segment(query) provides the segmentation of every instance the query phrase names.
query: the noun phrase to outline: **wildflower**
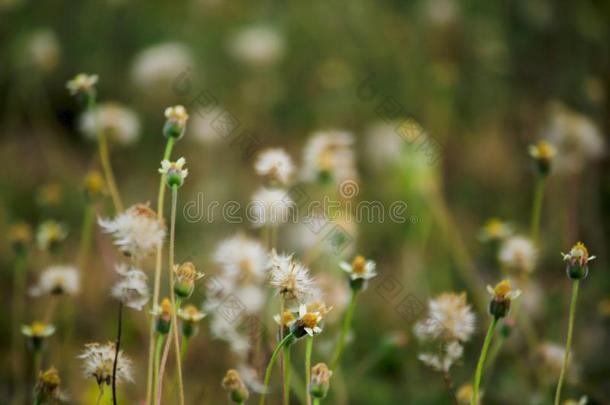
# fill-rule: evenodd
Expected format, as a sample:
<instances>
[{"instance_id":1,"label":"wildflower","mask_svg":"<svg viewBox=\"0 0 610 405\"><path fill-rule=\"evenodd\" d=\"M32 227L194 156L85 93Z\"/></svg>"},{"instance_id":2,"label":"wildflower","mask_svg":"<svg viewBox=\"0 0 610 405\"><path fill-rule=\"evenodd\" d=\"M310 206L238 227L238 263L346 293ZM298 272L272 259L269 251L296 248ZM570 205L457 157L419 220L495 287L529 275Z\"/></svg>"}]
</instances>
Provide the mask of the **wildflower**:
<instances>
[{"instance_id":1,"label":"wildflower","mask_svg":"<svg viewBox=\"0 0 610 405\"><path fill-rule=\"evenodd\" d=\"M281 326L288 327L292 325L296 320L296 316L293 312L289 310L286 310L281 313L274 315L273 319L277 324Z\"/></svg>"},{"instance_id":2,"label":"wildflower","mask_svg":"<svg viewBox=\"0 0 610 405\"><path fill-rule=\"evenodd\" d=\"M194 264L190 262L185 262L179 266L175 266L174 270L176 278L174 285L174 291L177 296L181 298L189 298L192 294L194 290L194 286L195 282L203 277L204 273L197 272L196 268Z\"/></svg>"},{"instance_id":3,"label":"wildflower","mask_svg":"<svg viewBox=\"0 0 610 405\"><path fill-rule=\"evenodd\" d=\"M38 228L36 235L37 246L42 250L56 251L60 243L67 237L68 233L66 227L57 221L49 220L42 223Z\"/></svg>"},{"instance_id":4,"label":"wildflower","mask_svg":"<svg viewBox=\"0 0 610 405\"><path fill-rule=\"evenodd\" d=\"M439 354L427 353L422 353L418 355L418 359L426 365L434 370L445 373L449 371L452 365L456 363L463 355L463 347L458 341L453 341L443 347L443 351Z\"/></svg>"},{"instance_id":5,"label":"wildflower","mask_svg":"<svg viewBox=\"0 0 610 405\"><path fill-rule=\"evenodd\" d=\"M62 395L60 389L61 380L58 371L53 366L45 371L39 373L36 385L35 384L34 393L35 403L39 404L54 403L62 399Z\"/></svg>"},{"instance_id":6,"label":"wildflower","mask_svg":"<svg viewBox=\"0 0 610 405\"><path fill-rule=\"evenodd\" d=\"M246 386L242 380L240 375L235 369L231 369L227 371L227 372L222 381L222 386L229 394L229 398L234 402L238 404L243 404L249 397L249 392Z\"/></svg>"},{"instance_id":7,"label":"wildflower","mask_svg":"<svg viewBox=\"0 0 610 405\"><path fill-rule=\"evenodd\" d=\"M79 123L80 129L88 139L95 140L101 132L106 138L122 145L130 145L134 143L138 140L140 131L140 122L136 113L132 110L119 103L111 102L100 104L93 110L89 109L81 116Z\"/></svg>"},{"instance_id":8,"label":"wildflower","mask_svg":"<svg viewBox=\"0 0 610 405\"><path fill-rule=\"evenodd\" d=\"M193 305L188 305L184 308L180 308L177 313L178 317L182 318L182 335L188 338L197 334L198 330L197 323L207 315L200 311Z\"/></svg>"},{"instance_id":9,"label":"wildflower","mask_svg":"<svg viewBox=\"0 0 610 405\"><path fill-rule=\"evenodd\" d=\"M476 318L466 300L466 293L444 293L429 301L429 313L426 319L415 324L414 331L416 336L423 341L437 340L450 341L456 340L464 342L469 340L474 332Z\"/></svg>"},{"instance_id":10,"label":"wildflower","mask_svg":"<svg viewBox=\"0 0 610 405\"><path fill-rule=\"evenodd\" d=\"M322 316L320 312L312 312L308 311L307 306L303 304L299 306L298 317L290 326L291 332L297 339L302 337L306 334L310 336L313 336L322 332L322 329L319 325L322 320Z\"/></svg>"},{"instance_id":11,"label":"wildflower","mask_svg":"<svg viewBox=\"0 0 610 405\"><path fill-rule=\"evenodd\" d=\"M275 64L283 55L285 46L283 38L276 30L269 26L260 25L243 28L230 38L229 49L236 59L248 65L255 67L265 67Z\"/></svg>"},{"instance_id":12,"label":"wildflower","mask_svg":"<svg viewBox=\"0 0 610 405\"><path fill-rule=\"evenodd\" d=\"M292 255L278 255L273 249L271 256L270 285L276 289L276 294L280 295L285 301L297 301L302 302L307 300L314 292L314 283L310 276L309 270L299 262L293 259Z\"/></svg>"},{"instance_id":13,"label":"wildflower","mask_svg":"<svg viewBox=\"0 0 610 405\"><path fill-rule=\"evenodd\" d=\"M177 42L166 42L147 47L140 51L135 57L130 69L131 80L138 88L158 96L159 89L174 89L173 85L177 77L190 67L194 65L193 57L189 48L184 44Z\"/></svg>"},{"instance_id":14,"label":"wildflower","mask_svg":"<svg viewBox=\"0 0 610 405\"><path fill-rule=\"evenodd\" d=\"M137 203L118 215L112 220L99 218L98 221L104 232L112 234L115 240L115 244L127 257L144 258L154 251L161 245L165 236L165 227L157 218L157 214L147 205Z\"/></svg>"},{"instance_id":15,"label":"wildflower","mask_svg":"<svg viewBox=\"0 0 610 405\"><path fill-rule=\"evenodd\" d=\"M353 143L353 137L349 132L335 131L314 133L305 146L304 151L304 165L302 171L302 176L304 180L313 182L318 181L324 183L332 180L333 181L339 183L345 180L352 180L357 178L355 167L354 154L352 147Z\"/></svg>"},{"instance_id":16,"label":"wildflower","mask_svg":"<svg viewBox=\"0 0 610 405\"><path fill-rule=\"evenodd\" d=\"M84 352L78 357L84 361L84 375L88 378L94 378L101 390L104 384L110 386L112 382L113 366L116 353L116 347L114 343L110 342L105 344L93 343L86 344ZM124 355L123 351L120 350L118 354L116 372L116 383L133 382L132 371L132 365L131 360Z\"/></svg>"},{"instance_id":17,"label":"wildflower","mask_svg":"<svg viewBox=\"0 0 610 405\"><path fill-rule=\"evenodd\" d=\"M187 112L186 108L181 105L178 105L166 108L164 113L166 120L163 130L164 135L168 138L174 138L178 140L182 138L185 132L186 126L189 116Z\"/></svg>"},{"instance_id":18,"label":"wildflower","mask_svg":"<svg viewBox=\"0 0 610 405\"><path fill-rule=\"evenodd\" d=\"M151 314L157 318L155 327L156 332L160 334L167 334L170 330L171 322L173 311L170 299L168 298L164 298L159 306L157 303L153 307Z\"/></svg>"},{"instance_id":19,"label":"wildflower","mask_svg":"<svg viewBox=\"0 0 610 405\"><path fill-rule=\"evenodd\" d=\"M351 264L344 262L340 262L340 267L349 274L350 284L351 288L355 290L363 289L366 285L367 281L378 275L375 270L376 269L376 265L374 261L365 259L364 256L359 255L354 258Z\"/></svg>"},{"instance_id":20,"label":"wildflower","mask_svg":"<svg viewBox=\"0 0 610 405\"><path fill-rule=\"evenodd\" d=\"M521 290L513 290L509 280L503 280L496 285L495 287L487 286L487 290L493 297L490 303L489 308L489 313L497 319L505 317L509 313L511 301L517 298L521 294Z\"/></svg>"},{"instance_id":21,"label":"wildflower","mask_svg":"<svg viewBox=\"0 0 610 405\"><path fill-rule=\"evenodd\" d=\"M25 252L28 246L32 241L33 237L32 232L30 225L24 222L19 222L11 225L8 230L8 239L16 253L21 254Z\"/></svg>"},{"instance_id":22,"label":"wildflower","mask_svg":"<svg viewBox=\"0 0 610 405\"><path fill-rule=\"evenodd\" d=\"M318 299L316 299L311 301L306 304L307 312L319 313L324 319L328 313L332 311L333 307L330 307L326 305L326 303Z\"/></svg>"},{"instance_id":23,"label":"wildflower","mask_svg":"<svg viewBox=\"0 0 610 405\"><path fill-rule=\"evenodd\" d=\"M550 173L552 161L555 156L557 152L554 146L548 142L544 140L539 140L536 144L530 145L528 149L530 156L534 158L537 164L538 171L541 176L546 176Z\"/></svg>"},{"instance_id":24,"label":"wildflower","mask_svg":"<svg viewBox=\"0 0 610 405\"><path fill-rule=\"evenodd\" d=\"M188 174L188 169L183 169L184 165L186 164L186 160L182 157L175 162L171 162L168 160L163 160L161 163L161 167L158 172L165 175L167 184L170 188L174 186L180 187L183 185L184 181Z\"/></svg>"},{"instance_id":25,"label":"wildflower","mask_svg":"<svg viewBox=\"0 0 610 405\"><path fill-rule=\"evenodd\" d=\"M53 335L56 329L53 325L42 322L35 321L28 325L22 325L21 330L22 334L29 338L29 342L28 343L31 349L36 352L41 350L42 346L44 343L45 339Z\"/></svg>"},{"instance_id":26,"label":"wildflower","mask_svg":"<svg viewBox=\"0 0 610 405\"><path fill-rule=\"evenodd\" d=\"M102 175L98 171L94 171L94 170L87 173L84 179L83 184L84 192L86 197L89 202L95 201L101 197L106 194L106 187L104 179Z\"/></svg>"},{"instance_id":27,"label":"wildflower","mask_svg":"<svg viewBox=\"0 0 610 405\"><path fill-rule=\"evenodd\" d=\"M29 36L26 46L27 58L31 65L39 71L42 72L51 72L57 65L61 55L61 49L59 41L54 31L43 28L35 31Z\"/></svg>"},{"instance_id":28,"label":"wildflower","mask_svg":"<svg viewBox=\"0 0 610 405\"><path fill-rule=\"evenodd\" d=\"M38 284L30 289L30 294L33 296L39 296L47 294L56 295L76 295L80 290L80 274L78 269L72 266L57 265L46 268L41 275Z\"/></svg>"},{"instance_id":29,"label":"wildflower","mask_svg":"<svg viewBox=\"0 0 610 405\"><path fill-rule=\"evenodd\" d=\"M261 227L265 225L277 225L288 221L290 210L294 207L294 203L285 190L274 188L260 188L253 196L247 210L248 217L253 223L254 227Z\"/></svg>"},{"instance_id":30,"label":"wildflower","mask_svg":"<svg viewBox=\"0 0 610 405\"><path fill-rule=\"evenodd\" d=\"M222 266L223 274L230 279L245 283L262 281L266 275L266 271L269 265L269 258L267 252L259 241L247 237L241 234L235 236L225 240L220 243L214 254L214 259L218 264Z\"/></svg>"},{"instance_id":31,"label":"wildflower","mask_svg":"<svg viewBox=\"0 0 610 405\"><path fill-rule=\"evenodd\" d=\"M83 73L78 74L72 79L67 82L66 86L72 96L79 96L83 95L88 97L95 95L95 86L98 81L98 75L91 75Z\"/></svg>"},{"instance_id":32,"label":"wildflower","mask_svg":"<svg viewBox=\"0 0 610 405\"><path fill-rule=\"evenodd\" d=\"M484 225L479 234L479 239L484 242L491 241L502 240L510 236L513 231L511 226L507 223L497 218L490 218Z\"/></svg>"},{"instance_id":33,"label":"wildflower","mask_svg":"<svg viewBox=\"0 0 610 405\"><path fill-rule=\"evenodd\" d=\"M333 373L328 367L325 363L317 363L311 370L311 381L308 382L309 384L308 388L309 392L312 397L321 399L325 398L328 392L330 384L330 379Z\"/></svg>"},{"instance_id":34,"label":"wildflower","mask_svg":"<svg viewBox=\"0 0 610 405\"><path fill-rule=\"evenodd\" d=\"M597 256L589 256L588 248L581 242L577 242L572 248L568 254L562 253L563 260L567 262L566 270L568 275L571 279L577 280L586 278L588 274L588 262L595 259Z\"/></svg>"},{"instance_id":35,"label":"wildflower","mask_svg":"<svg viewBox=\"0 0 610 405\"><path fill-rule=\"evenodd\" d=\"M457 390L456 397L457 400L460 405L470 405L472 402L473 392L473 388L472 384L464 384ZM483 392L481 391L478 396L478 398L475 404L480 404L483 396Z\"/></svg>"},{"instance_id":36,"label":"wildflower","mask_svg":"<svg viewBox=\"0 0 610 405\"><path fill-rule=\"evenodd\" d=\"M121 276L121 280L114 285L112 289L112 296L116 298L126 306L138 310L142 310L142 308L148 301L150 296L148 287L146 274L140 270L134 267L129 267L123 264L116 266L116 270Z\"/></svg>"},{"instance_id":37,"label":"wildflower","mask_svg":"<svg viewBox=\"0 0 610 405\"><path fill-rule=\"evenodd\" d=\"M498 256L500 262L509 269L513 269L518 271L531 272L535 267L538 252L533 242L528 238L521 236L512 236L504 241L500 249Z\"/></svg>"},{"instance_id":38,"label":"wildflower","mask_svg":"<svg viewBox=\"0 0 610 405\"><path fill-rule=\"evenodd\" d=\"M257 174L268 178L271 182L283 185L287 184L294 170L294 165L289 155L282 148L272 148L263 151L259 154L254 166Z\"/></svg>"}]
</instances>

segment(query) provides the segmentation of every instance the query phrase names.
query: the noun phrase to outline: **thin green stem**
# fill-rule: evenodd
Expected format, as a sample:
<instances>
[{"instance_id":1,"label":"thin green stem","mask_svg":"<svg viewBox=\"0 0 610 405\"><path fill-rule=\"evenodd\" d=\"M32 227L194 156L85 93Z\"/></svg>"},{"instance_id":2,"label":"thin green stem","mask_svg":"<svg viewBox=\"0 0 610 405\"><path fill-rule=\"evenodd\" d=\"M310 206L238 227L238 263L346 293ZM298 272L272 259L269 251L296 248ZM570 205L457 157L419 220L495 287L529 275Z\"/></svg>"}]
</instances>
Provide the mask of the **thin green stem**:
<instances>
[{"instance_id":1,"label":"thin green stem","mask_svg":"<svg viewBox=\"0 0 610 405\"><path fill-rule=\"evenodd\" d=\"M153 401L155 400L158 387L158 382L159 366L160 358L163 346L163 343L165 339L165 335L161 334L157 335L155 348L154 355L154 360L153 367L154 365L153 386Z\"/></svg>"},{"instance_id":2,"label":"thin green stem","mask_svg":"<svg viewBox=\"0 0 610 405\"><path fill-rule=\"evenodd\" d=\"M473 392L471 401L471 405L477 405L479 395L478 395L481 378L485 361L490 344L492 340L495 329L497 324L498 318L494 317L490 324L486 335L477 366L473 386Z\"/></svg>"},{"instance_id":3,"label":"thin green stem","mask_svg":"<svg viewBox=\"0 0 610 405\"><path fill-rule=\"evenodd\" d=\"M12 316L13 321L11 342L12 348L11 352L13 362L14 382L16 389L16 396L22 395L23 387L23 378L22 362L24 357L24 353L20 329L23 322L24 310L24 299L25 295L27 255L25 252L19 252L15 259L12 295L13 293Z\"/></svg>"},{"instance_id":4,"label":"thin green stem","mask_svg":"<svg viewBox=\"0 0 610 405\"><path fill-rule=\"evenodd\" d=\"M156 394L156 390L153 390L153 379L155 328L155 319L151 316L149 336L149 350L148 369L147 392L147 396L146 405L152 405L152 396ZM163 247L160 243L157 247L156 254L153 295L152 306L158 304L160 292L162 261L162 251ZM164 208L166 181L166 175L162 174L160 178L157 205L157 219L162 222ZM168 160L171 156L175 141L174 137L168 139L163 156L163 160ZM155 371L158 373L158 369Z\"/></svg>"},{"instance_id":5,"label":"thin green stem","mask_svg":"<svg viewBox=\"0 0 610 405\"><path fill-rule=\"evenodd\" d=\"M537 181L536 187L535 187L533 203L532 207L531 226L531 237L533 242L535 243L538 241L540 228L540 222L542 206L544 194L545 183L545 179L541 177Z\"/></svg>"},{"instance_id":6,"label":"thin green stem","mask_svg":"<svg viewBox=\"0 0 610 405\"><path fill-rule=\"evenodd\" d=\"M320 403L320 399L318 398L314 398L313 403L313 405L319 405Z\"/></svg>"},{"instance_id":7,"label":"thin green stem","mask_svg":"<svg viewBox=\"0 0 610 405\"><path fill-rule=\"evenodd\" d=\"M338 364L344 348L346 338L350 328L356 304L357 295L357 291L352 291L351 296L350 302L346 313L344 319L342 329L339 338L338 343L331 361L331 370L335 370Z\"/></svg>"},{"instance_id":8,"label":"thin green stem","mask_svg":"<svg viewBox=\"0 0 610 405\"><path fill-rule=\"evenodd\" d=\"M101 384L99 387L99 392L98 396L96 400L96 405L99 405L104 394L103 386Z\"/></svg>"},{"instance_id":9,"label":"thin green stem","mask_svg":"<svg viewBox=\"0 0 610 405\"><path fill-rule=\"evenodd\" d=\"M284 405L290 405L290 372L291 368L290 357L291 353L290 346L284 346L283 350L284 356L283 379L283 397L284 395L283 401Z\"/></svg>"},{"instance_id":10,"label":"thin green stem","mask_svg":"<svg viewBox=\"0 0 610 405\"><path fill-rule=\"evenodd\" d=\"M575 314L579 285L579 280L574 280L572 286L571 305L570 303L569 316L568 329L565 350L562 368L559 379L556 391L554 404L559 405L561 396L561 392L563 384L568 367L572 339Z\"/></svg>"},{"instance_id":11,"label":"thin green stem","mask_svg":"<svg viewBox=\"0 0 610 405\"><path fill-rule=\"evenodd\" d=\"M120 351L120 347L122 334L122 323L123 305L122 301L119 301L118 314L118 318L117 337L115 347L115 353L113 365L112 376L112 393L113 405L117 405L118 401L117 402L116 389L116 376L118 360L119 355Z\"/></svg>"},{"instance_id":12,"label":"thin green stem","mask_svg":"<svg viewBox=\"0 0 610 405\"><path fill-rule=\"evenodd\" d=\"M306 342L305 365L305 388L307 401L307 405L311 405L311 398L308 387L310 383L311 375L311 358L313 347L313 336L308 336Z\"/></svg>"},{"instance_id":13,"label":"thin green stem","mask_svg":"<svg viewBox=\"0 0 610 405\"><path fill-rule=\"evenodd\" d=\"M284 346L294 339L294 337L292 334L288 334L279 342L274 350L267 366L264 378L264 385L260 400L260 405L265 405L266 396L268 391L271 374L278 355Z\"/></svg>"}]
</instances>

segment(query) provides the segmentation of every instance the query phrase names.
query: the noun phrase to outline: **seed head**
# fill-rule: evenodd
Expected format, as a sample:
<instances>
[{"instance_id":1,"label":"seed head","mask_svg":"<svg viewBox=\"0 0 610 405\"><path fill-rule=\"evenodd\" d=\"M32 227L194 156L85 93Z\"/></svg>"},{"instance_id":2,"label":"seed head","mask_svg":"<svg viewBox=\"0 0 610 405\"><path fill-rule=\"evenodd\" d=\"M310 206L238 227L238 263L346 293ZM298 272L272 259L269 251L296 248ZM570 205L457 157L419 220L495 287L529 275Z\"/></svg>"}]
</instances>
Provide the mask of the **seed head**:
<instances>
[{"instance_id":1,"label":"seed head","mask_svg":"<svg viewBox=\"0 0 610 405\"><path fill-rule=\"evenodd\" d=\"M311 374L311 380L309 383L309 392L313 398L325 398L328 392L330 384L330 379L333 373L328 367L325 363L319 363L312 367Z\"/></svg>"},{"instance_id":2,"label":"seed head","mask_svg":"<svg viewBox=\"0 0 610 405\"><path fill-rule=\"evenodd\" d=\"M240 375L236 370L230 368L227 372L222 381L222 387L228 392L230 400L238 404L245 403L249 397L249 392Z\"/></svg>"}]
</instances>

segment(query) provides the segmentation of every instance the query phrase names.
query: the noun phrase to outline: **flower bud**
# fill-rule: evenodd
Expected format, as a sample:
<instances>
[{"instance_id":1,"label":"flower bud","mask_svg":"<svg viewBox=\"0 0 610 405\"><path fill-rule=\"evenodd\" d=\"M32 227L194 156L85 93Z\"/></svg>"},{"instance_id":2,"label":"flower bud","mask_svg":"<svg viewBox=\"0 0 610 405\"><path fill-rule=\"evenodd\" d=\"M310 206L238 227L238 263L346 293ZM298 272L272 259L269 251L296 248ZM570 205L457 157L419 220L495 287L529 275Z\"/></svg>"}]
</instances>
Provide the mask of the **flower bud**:
<instances>
[{"instance_id":1,"label":"flower bud","mask_svg":"<svg viewBox=\"0 0 610 405\"><path fill-rule=\"evenodd\" d=\"M488 292L492 295L492 299L489 305L489 313L496 319L504 318L509 313L512 300L517 298L520 294L520 290L513 290L509 280L503 280L494 287L488 286L487 287Z\"/></svg>"},{"instance_id":2,"label":"flower bud","mask_svg":"<svg viewBox=\"0 0 610 405\"><path fill-rule=\"evenodd\" d=\"M229 369L226 374L222 381L222 385L225 390L229 393L229 398L234 402L240 404L245 403L249 397L249 392L246 386L242 380L238 372L233 369Z\"/></svg>"},{"instance_id":3,"label":"flower bud","mask_svg":"<svg viewBox=\"0 0 610 405\"><path fill-rule=\"evenodd\" d=\"M545 177L549 175L551 168L552 160L557 153L555 147L546 141L540 140L535 144L529 146L529 151L530 155L535 159L537 167L538 172L541 176Z\"/></svg>"},{"instance_id":4,"label":"flower bud","mask_svg":"<svg viewBox=\"0 0 610 405\"><path fill-rule=\"evenodd\" d=\"M95 85L97 84L98 80L98 75L90 75L81 73L78 74L72 79L67 82L66 86L69 91L71 95L76 96L79 100L85 104L87 104L95 99L96 91Z\"/></svg>"},{"instance_id":5,"label":"flower bud","mask_svg":"<svg viewBox=\"0 0 610 405\"><path fill-rule=\"evenodd\" d=\"M179 187L183 186L184 180L188 174L188 170L183 168L186 162L185 158L179 158L176 162L172 162L165 160L161 162L161 167L158 172L166 176L166 182L169 188L176 186Z\"/></svg>"},{"instance_id":6,"label":"flower bud","mask_svg":"<svg viewBox=\"0 0 610 405\"><path fill-rule=\"evenodd\" d=\"M168 138L173 138L177 140L181 139L185 132L186 126L189 116L185 108L180 105L176 105L178 106L168 107L165 112L166 121L163 128L163 134Z\"/></svg>"},{"instance_id":7,"label":"flower bud","mask_svg":"<svg viewBox=\"0 0 610 405\"><path fill-rule=\"evenodd\" d=\"M182 335L188 338L195 336L198 332L198 322L206 316L205 314L198 310L194 305L188 305L184 308L180 308L178 311L178 315L182 320Z\"/></svg>"},{"instance_id":8,"label":"flower bud","mask_svg":"<svg viewBox=\"0 0 610 405\"><path fill-rule=\"evenodd\" d=\"M576 243L567 255L562 253L563 260L567 262L566 271L568 277L574 280L578 280L586 278L588 274L588 262L596 258L595 256L589 256L588 248L581 242Z\"/></svg>"},{"instance_id":9,"label":"flower bud","mask_svg":"<svg viewBox=\"0 0 610 405\"><path fill-rule=\"evenodd\" d=\"M88 202L94 202L103 196L106 192L105 181L101 174L97 171L90 171L85 177L83 186L84 190L85 196Z\"/></svg>"},{"instance_id":10,"label":"flower bud","mask_svg":"<svg viewBox=\"0 0 610 405\"><path fill-rule=\"evenodd\" d=\"M198 273L193 263L189 262L186 262L179 266L176 266L174 270L176 277L174 284L174 291L177 296L184 299L189 298L192 294L194 290L195 281L196 281L205 275L202 273Z\"/></svg>"},{"instance_id":11,"label":"flower bud","mask_svg":"<svg viewBox=\"0 0 610 405\"><path fill-rule=\"evenodd\" d=\"M55 403L55 401L61 398L60 386L61 382L58 372L53 366L47 370L39 373L37 382L34 391L35 402L40 404L49 403Z\"/></svg>"},{"instance_id":12,"label":"flower bud","mask_svg":"<svg viewBox=\"0 0 610 405\"><path fill-rule=\"evenodd\" d=\"M164 298L161 303L161 305L156 307L152 312L152 314L157 316L155 327L156 332L162 335L169 333L171 325L172 313L172 306L170 301L168 298Z\"/></svg>"},{"instance_id":13,"label":"flower bud","mask_svg":"<svg viewBox=\"0 0 610 405\"><path fill-rule=\"evenodd\" d=\"M315 398L319 398L321 399L325 398L328 392L330 385L330 379L332 375L332 371L330 371L325 363L318 363L312 368L311 373L311 380L308 387L310 395Z\"/></svg>"},{"instance_id":14,"label":"flower bud","mask_svg":"<svg viewBox=\"0 0 610 405\"><path fill-rule=\"evenodd\" d=\"M22 254L26 251L28 246L32 241L33 237L31 228L26 222L14 223L16 224L11 225L8 231L8 238L13 247L16 254Z\"/></svg>"}]
</instances>

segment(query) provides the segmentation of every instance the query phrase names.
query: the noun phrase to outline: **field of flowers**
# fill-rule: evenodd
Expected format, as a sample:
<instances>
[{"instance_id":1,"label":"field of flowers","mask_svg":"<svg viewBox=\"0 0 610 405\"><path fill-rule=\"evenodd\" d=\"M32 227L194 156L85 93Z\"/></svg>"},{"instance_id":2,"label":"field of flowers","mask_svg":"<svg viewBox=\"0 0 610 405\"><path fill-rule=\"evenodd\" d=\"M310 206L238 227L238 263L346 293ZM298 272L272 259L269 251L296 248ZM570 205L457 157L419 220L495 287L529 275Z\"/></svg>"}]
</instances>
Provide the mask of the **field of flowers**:
<instances>
[{"instance_id":1,"label":"field of flowers","mask_svg":"<svg viewBox=\"0 0 610 405\"><path fill-rule=\"evenodd\" d=\"M609 2L518 1L503 3L458 0L295 2L231 2L224 0L58 2L22 0L0 0L0 159L3 168L0 183L0 286L5 310L0 322L0 404L211 404L321 404L610 405L610 281L607 250L610 234L610 187L607 133L610 125Z\"/></svg>"}]
</instances>

